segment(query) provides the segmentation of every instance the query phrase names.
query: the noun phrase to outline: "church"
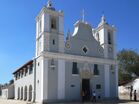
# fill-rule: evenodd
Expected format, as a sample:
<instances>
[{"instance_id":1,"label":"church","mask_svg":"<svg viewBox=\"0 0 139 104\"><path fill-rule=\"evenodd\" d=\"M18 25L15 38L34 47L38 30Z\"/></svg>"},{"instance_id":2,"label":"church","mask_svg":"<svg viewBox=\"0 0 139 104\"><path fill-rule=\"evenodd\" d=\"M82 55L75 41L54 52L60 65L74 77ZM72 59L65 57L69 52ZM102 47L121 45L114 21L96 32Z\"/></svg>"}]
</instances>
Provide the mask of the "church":
<instances>
[{"instance_id":1,"label":"church","mask_svg":"<svg viewBox=\"0 0 139 104\"><path fill-rule=\"evenodd\" d=\"M107 99L118 98L118 69L116 53L116 29L113 25L109 25L106 20L106 19L103 15L100 22L96 28L94 28L88 23L84 19L77 21L74 25L74 31L72 34L69 30L65 39L64 36L64 11L57 11L50 0L48 0L47 5L42 8L40 12L36 18L36 54L34 58L26 63L14 72L13 71L14 79L14 89L15 99L19 100L35 102L41 103L52 102L60 102L77 101L81 101L82 97L81 92L85 90L86 92L86 100L89 99L92 91L96 92L97 99Z\"/></svg>"}]
</instances>

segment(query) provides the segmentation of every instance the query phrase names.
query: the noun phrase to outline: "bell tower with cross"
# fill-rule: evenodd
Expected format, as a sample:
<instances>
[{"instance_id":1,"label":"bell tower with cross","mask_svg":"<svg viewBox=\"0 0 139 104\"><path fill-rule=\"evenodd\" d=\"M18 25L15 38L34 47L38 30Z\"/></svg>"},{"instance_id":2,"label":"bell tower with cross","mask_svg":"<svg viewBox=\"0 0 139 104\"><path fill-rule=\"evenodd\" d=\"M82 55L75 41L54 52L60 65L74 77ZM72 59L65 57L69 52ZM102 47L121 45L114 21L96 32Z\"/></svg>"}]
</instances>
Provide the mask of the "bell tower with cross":
<instances>
[{"instance_id":1,"label":"bell tower with cross","mask_svg":"<svg viewBox=\"0 0 139 104\"><path fill-rule=\"evenodd\" d=\"M57 64L57 70L60 70L64 67L58 63L65 63L63 61L52 58L45 57L46 54L49 53L64 53L64 14L62 10L58 11L55 9L51 0L48 0L47 5L44 6L38 15L36 19L36 61L35 59L36 63L36 101L42 101L46 99L50 99L55 98L56 100L58 95L59 100L60 99L64 98L64 92L62 92L63 90L61 86L64 86L64 84L62 85L55 83L54 82L52 86L58 86L59 92L57 96L56 95L57 92L55 90L57 89L54 87L52 87L48 89L48 86L50 86L51 82L49 79L56 81L58 79L54 79L57 77L51 77L56 75L59 77L58 80L59 82L62 78L61 79L60 75L56 74L55 69L52 73L50 70L53 63L54 68L53 66L54 69ZM49 94L49 90L55 91L54 93L51 93L51 97Z\"/></svg>"},{"instance_id":2,"label":"bell tower with cross","mask_svg":"<svg viewBox=\"0 0 139 104\"><path fill-rule=\"evenodd\" d=\"M61 11L56 11L56 10L53 6L53 4L51 0L48 0L47 5L43 7L41 11L37 17L36 20L36 56L38 56L43 52L49 51L50 52L64 52L64 15L63 11L59 10Z\"/></svg>"}]
</instances>

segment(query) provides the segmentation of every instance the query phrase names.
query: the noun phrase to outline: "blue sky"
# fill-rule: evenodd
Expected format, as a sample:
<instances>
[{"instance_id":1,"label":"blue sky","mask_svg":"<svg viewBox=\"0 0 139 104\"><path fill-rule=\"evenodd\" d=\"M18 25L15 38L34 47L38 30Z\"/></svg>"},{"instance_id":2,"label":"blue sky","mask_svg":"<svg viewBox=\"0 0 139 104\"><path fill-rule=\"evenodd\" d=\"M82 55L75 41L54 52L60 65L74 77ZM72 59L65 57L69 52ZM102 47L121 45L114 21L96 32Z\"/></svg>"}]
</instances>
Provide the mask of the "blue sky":
<instances>
[{"instance_id":1,"label":"blue sky","mask_svg":"<svg viewBox=\"0 0 139 104\"><path fill-rule=\"evenodd\" d=\"M35 56L35 29L36 31L35 23L35 19L37 15L41 9L47 2L47 0L0 0L0 55L0 83L4 83L9 81L13 77L11 73L27 61L31 59ZM81 12L84 8L85 12L85 20L90 23L94 27L96 27L100 21L102 13L104 12L106 18L109 23L109 24L113 24L116 26L117 30L117 44L118 50L122 49L123 48L134 49L138 51L139 53L139 0L52 0L54 7L58 10L60 9L64 11L65 15L65 25L64 23L65 29L64 27L65 33L65 35L68 29L70 29L72 33L74 28L73 25L77 20L81 19Z\"/></svg>"}]
</instances>

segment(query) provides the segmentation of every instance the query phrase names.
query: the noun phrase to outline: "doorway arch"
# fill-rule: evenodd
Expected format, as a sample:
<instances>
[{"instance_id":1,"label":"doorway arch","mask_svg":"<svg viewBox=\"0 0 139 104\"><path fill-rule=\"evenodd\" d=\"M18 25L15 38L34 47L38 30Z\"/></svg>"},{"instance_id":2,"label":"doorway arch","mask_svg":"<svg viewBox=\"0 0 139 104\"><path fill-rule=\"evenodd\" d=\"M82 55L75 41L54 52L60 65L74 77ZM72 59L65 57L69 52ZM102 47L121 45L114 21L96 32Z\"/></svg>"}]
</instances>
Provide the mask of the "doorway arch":
<instances>
[{"instance_id":1,"label":"doorway arch","mask_svg":"<svg viewBox=\"0 0 139 104\"><path fill-rule=\"evenodd\" d=\"M20 99L20 87L18 87L17 95L17 99Z\"/></svg>"},{"instance_id":2,"label":"doorway arch","mask_svg":"<svg viewBox=\"0 0 139 104\"><path fill-rule=\"evenodd\" d=\"M32 99L32 85L30 85L29 88L29 97L28 101L31 101Z\"/></svg>"},{"instance_id":3,"label":"doorway arch","mask_svg":"<svg viewBox=\"0 0 139 104\"><path fill-rule=\"evenodd\" d=\"M21 98L20 98L22 101L23 97L23 86L21 89Z\"/></svg>"},{"instance_id":4,"label":"doorway arch","mask_svg":"<svg viewBox=\"0 0 139 104\"><path fill-rule=\"evenodd\" d=\"M27 100L27 86L25 86L24 89L24 100Z\"/></svg>"}]
</instances>

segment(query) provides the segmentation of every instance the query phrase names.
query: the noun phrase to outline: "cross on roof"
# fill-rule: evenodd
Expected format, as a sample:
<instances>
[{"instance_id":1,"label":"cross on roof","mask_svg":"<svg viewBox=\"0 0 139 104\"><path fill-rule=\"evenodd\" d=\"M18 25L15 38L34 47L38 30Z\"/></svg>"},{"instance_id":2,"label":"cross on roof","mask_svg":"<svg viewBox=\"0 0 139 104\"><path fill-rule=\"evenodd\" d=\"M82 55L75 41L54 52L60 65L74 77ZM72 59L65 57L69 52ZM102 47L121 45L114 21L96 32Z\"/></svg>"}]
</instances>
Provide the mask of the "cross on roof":
<instances>
[{"instance_id":1,"label":"cross on roof","mask_svg":"<svg viewBox=\"0 0 139 104\"><path fill-rule=\"evenodd\" d=\"M85 22L85 12L83 8L82 13L82 22Z\"/></svg>"}]
</instances>

